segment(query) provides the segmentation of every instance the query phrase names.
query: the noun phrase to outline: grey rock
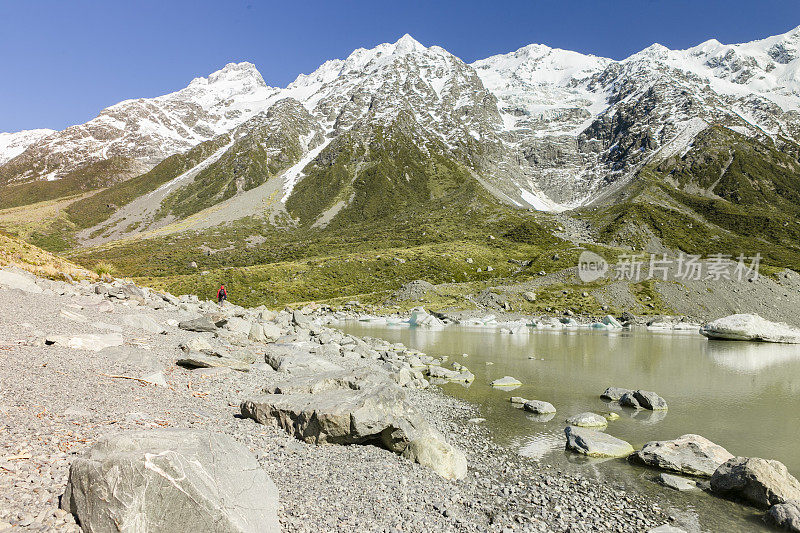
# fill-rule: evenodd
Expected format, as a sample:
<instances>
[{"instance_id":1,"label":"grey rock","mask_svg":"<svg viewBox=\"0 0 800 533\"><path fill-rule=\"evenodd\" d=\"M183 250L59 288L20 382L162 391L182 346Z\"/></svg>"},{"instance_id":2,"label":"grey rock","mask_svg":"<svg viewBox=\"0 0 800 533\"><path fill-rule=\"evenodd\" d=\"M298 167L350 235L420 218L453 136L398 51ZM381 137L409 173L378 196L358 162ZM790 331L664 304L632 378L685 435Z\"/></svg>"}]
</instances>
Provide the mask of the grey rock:
<instances>
[{"instance_id":1,"label":"grey rock","mask_svg":"<svg viewBox=\"0 0 800 533\"><path fill-rule=\"evenodd\" d=\"M642 408L650 410L667 410L668 408L666 401L654 392L642 390L636 390L634 393L634 397Z\"/></svg>"},{"instance_id":2,"label":"grey rock","mask_svg":"<svg viewBox=\"0 0 800 533\"><path fill-rule=\"evenodd\" d=\"M645 444L642 449L634 453L631 459L646 465L666 470L704 477L711 477L720 465L734 457L727 450L703 437L695 434L687 434L673 440L659 441L652 441Z\"/></svg>"},{"instance_id":3,"label":"grey rock","mask_svg":"<svg viewBox=\"0 0 800 533\"><path fill-rule=\"evenodd\" d=\"M622 395L619 400L620 405L624 407L628 407L638 409L641 407L633 392L630 391L623 394Z\"/></svg>"},{"instance_id":4,"label":"grey rock","mask_svg":"<svg viewBox=\"0 0 800 533\"><path fill-rule=\"evenodd\" d=\"M714 473L711 478L711 490L717 493L741 498L759 506L766 507L787 502L791 500L800 500L800 482L789 473L787 468L780 461L757 458L735 457L722 464Z\"/></svg>"},{"instance_id":5,"label":"grey rock","mask_svg":"<svg viewBox=\"0 0 800 533\"><path fill-rule=\"evenodd\" d=\"M523 406L524 410L532 413L541 415L544 414L553 414L557 411L554 406L548 402L537 400L528 400Z\"/></svg>"},{"instance_id":6,"label":"grey rock","mask_svg":"<svg viewBox=\"0 0 800 533\"><path fill-rule=\"evenodd\" d=\"M592 457L605 458L625 457L634 452L633 447L627 442L602 432L591 429L572 426L565 427L565 434L567 438L566 449L578 453Z\"/></svg>"},{"instance_id":7,"label":"grey rock","mask_svg":"<svg viewBox=\"0 0 800 533\"><path fill-rule=\"evenodd\" d=\"M494 380L491 382L491 386L496 387L504 388L509 387L509 388L514 387L518 387L522 385L520 381L510 376L505 376L505 377Z\"/></svg>"},{"instance_id":8,"label":"grey rock","mask_svg":"<svg viewBox=\"0 0 800 533\"><path fill-rule=\"evenodd\" d=\"M408 403L402 389L394 385L380 383L381 379L366 375L347 376L342 371L328 374L319 379L312 377L289 382L275 390L288 393L266 395L241 403L241 414L263 424L276 425L304 442L319 444L376 444L432 469L445 478L460 479L466 475L466 460L463 454L445 441Z\"/></svg>"},{"instance_id":9,"label":"grey rock","mask_svg":"<svg viewBox=\"0 0 800 533\"><path fill-rule=\"evenodd\" d=\"M781 529L796 533L800 533L800 501L796 500L792 500L785 503L773 505L764 516L764 520L769 524Z\"/></svg>"},{"instance_id":10,"label":"grey rock","mask_svg":"<svg viewBox=\"0 0 800 533\"><path fill-rule=\"evenodd\" d=\"M160 429L133 432L102 438L83 456L71 464L66 491L62 499L62 507L77 517L83 530L88 532L117 531L145 532L151 531L202 532L280 532L277 513L278 495L275 485L248 450L228 436L195 430Z\"/></svg>"},{"instance_id":11,"label":"grey rock","mask_svg":"<svg viewBox=\"0 0 800 533\"><path fill-rule=\"evenodd\" d=\"M213 332L217 330L217 325L208 317L204 316L193 320L183 321L178 324L179 328L184 330L198 332Z\"/></svg>"},{"instance_id":12,"label":"grey rock","mask_svg":"<svg viewBox=\"0 0 800 533\"><path fill-rule=\"evenodd\" d=\"M308 317L304 315L300 310L296 310L292 312L292 322L294 325L301 326L308 325L310 321Z\"/></svg>"},{"instance_id":13,"label":"grey rock","mask_svg":"<svg viewBox=\"0 0 800 533\"><path fill-rule=\"evenodd\" d=\"M680 491L686 491L697 490L699 487L695 481L687 478L670 474L662 473L658 477L659 482L667 487Z\"/></svg>"},{"instance_id":14,"label":"grey rock","mask_svg":"<svg viewBox=\"0 0 800 533\"><path fill-rule=\"evenodd\" d=\"M614 387L608 387L600 396L600 398L605 400L612 401L619 401L624 394L632 392L631 390L622 388Z\"/></svg>"},{"instance_id":15,"label":"grey rock","mask_svg":"<svg viewBox=\"0 0 800 533\"><path fill-rule=\"evenodd\" d=\"M265 353L265 362L271 366L275 370L294 374L311 373L342 370L341 366L321 358L311 355L306 351L289 346L275 346Z\"/></svg>"},{"instance_id":16,"label":"grey rock","mask_svg":"<svg viewBox=\"0 0 800 533\"><path fill-rule=\"evenodd\" d=\"M566 421L567 423L574 426L585 427L606 427L608 423L607 419L601 415L595 413L587 412L570 417Z\"/></svg>"},{"instance_id":17,"label":"grey rock","mask_svg":"<svg viewBox=\"0 0 800 533\"><path fill-rule=\"evenodd\" d=\"M196 352L192 352L176 361L177 365L189 368L203 368L226 367L247 373L250 369L250 365L243 361L234 358L226 357L219 357Z\"/></svg>"}]
</instances>

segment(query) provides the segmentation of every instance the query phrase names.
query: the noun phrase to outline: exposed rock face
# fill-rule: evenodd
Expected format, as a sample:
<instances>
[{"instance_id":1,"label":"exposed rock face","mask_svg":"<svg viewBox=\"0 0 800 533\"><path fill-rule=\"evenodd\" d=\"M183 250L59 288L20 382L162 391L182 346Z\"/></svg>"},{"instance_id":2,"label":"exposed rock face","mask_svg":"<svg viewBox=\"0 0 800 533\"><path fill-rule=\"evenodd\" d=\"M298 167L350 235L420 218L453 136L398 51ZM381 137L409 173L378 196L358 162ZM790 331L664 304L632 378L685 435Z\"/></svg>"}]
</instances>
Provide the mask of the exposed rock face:
<instances>
[{"instance_id":1,"label":"exposed rock face","mask_svg":"<svg viewBox=\"0 0 800 533\"><path fill-rule=\"evenodd\" d=\"M170 531L183 532L279 532L280 528L277 515L278 494L274 484L247 449L228 436L195 430L160 429L133 432L100 439L86 455L73 461L65 494L62 499L63 508L77 517L84 531L91 532L119 531L142 532Z\"/></svg>"},{"instance_id":2,"label":"exposed rock face","mask_svg":"<svg viewBox=\"0 0 800 533\"><path fill-rule=\"evenodd\" d=\"M720 465L734 457L728 451L699 435L687 434L673 440L661 441L652 441L645 444L643 448L632 455L632 459L647 465L666 470L698 476L711 477Z\"/></svg>"},{"instance_id":3,"label":"exposed rock face","mask_svg":"<svg viewBox=\"0 0 800 533\"><path fill-rule=\"evenodd\" d=\"M785 503L773 505L765 515L764 519L767 523L779 528L792 532L800 532L800 501L796 500L792 500Z\"/></svg>"},{"instance_id":4,"label":"exposed rock face","mask_svg":"<svg viewBox=\"0 0 800 533\"><path fill-rule=\"evenodd\" d=\"M567 438L566 449L574 452L592 457L605 458L625 457L634 452L633 447L627 442L602 432L591 429L572 426L566 426L565 433Z\"/></svg>"},{"instance_id":5,"label":"exposed rock face","mask_svg":"<svg viewBox=\"0 0 800 533\"><path fill-rule=\"evenodd\" d=\"M276 424L298 439L314 444L371 444L380 446L429 467L447 479L460 479L466 475L466 460L463 454L447 443L407 402L403 390L380 376L367 372L353 374L340 370L294 379L273 388L274 393L242 402L241 408L242 415L263 424L271 425Z\"/></svg>"},{"instance_id":6,"label":"exposed rock face","mask_svg":"<svg viewBox=\"0 0 800 533\"><path fill-rule=\"evenodd\" d=\"M129 315L123 318L123 323L127 326L137 329L139 329L153 333L160 334L165 333L166 329L162 325L157 323L155 320L144 314L138 314L136 315Z\"/></svg>"},{"instance_id":7,"label":"exposed rock face","mask_svg":"<svg viewBox=\"0 0 800 533\"><path fill-rule=\"evenodd\" d=\"M791 500L800 500L800 482L788 472L787 468L780 461L755 458L736 457L729 460L723 464L716 470L711 478L711 489L718 493L742 498L756 505L764 507L785 503Z\"/></svg>"},{"instance_id":8,"label":"exposed rock face","mask_svg":"<svg viewBox=\"0 0 800 533\"><path fill-rule=\"evenodd\" d=\"M505 377L494 380L491 382L491 386L496 387L502 388L509 387L509 388L514 387L518 387L522 385L520 381L510 376L505 376Z\"/></svg>"},{"instance_id":9,"label":"exposed rock face","mask_svg":"<svg viewBox=\"0 0 800 533\"><path fill-rule=\"evenodd\" d=\"M716 320L702 327L700 331L702 335L712 339L737 340L800 344L800 330L782 323L771 322L753 314L736 314Z\"/></svg>"}]
</instances>

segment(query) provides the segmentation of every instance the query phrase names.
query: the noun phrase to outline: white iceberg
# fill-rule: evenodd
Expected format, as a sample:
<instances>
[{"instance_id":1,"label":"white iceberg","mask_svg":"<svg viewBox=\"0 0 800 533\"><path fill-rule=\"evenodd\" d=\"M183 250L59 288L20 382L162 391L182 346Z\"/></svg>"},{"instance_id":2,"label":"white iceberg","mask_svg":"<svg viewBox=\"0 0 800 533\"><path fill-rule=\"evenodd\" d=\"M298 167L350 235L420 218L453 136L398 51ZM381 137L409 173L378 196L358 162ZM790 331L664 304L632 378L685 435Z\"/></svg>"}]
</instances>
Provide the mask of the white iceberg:
<instances>
[{"instance_id":1,"label":"white iceberg","mask_svg":"<svg viewBox=\"0 0 800 533\"><path fill-rule=\"evenodd\" d=\"M800 330L783 323L772 322L754 314L737 314L718 319L702 327L699 332L708 338L715 339L738 340L796 344L800 343Z\"/></svg>"}]
</instances>

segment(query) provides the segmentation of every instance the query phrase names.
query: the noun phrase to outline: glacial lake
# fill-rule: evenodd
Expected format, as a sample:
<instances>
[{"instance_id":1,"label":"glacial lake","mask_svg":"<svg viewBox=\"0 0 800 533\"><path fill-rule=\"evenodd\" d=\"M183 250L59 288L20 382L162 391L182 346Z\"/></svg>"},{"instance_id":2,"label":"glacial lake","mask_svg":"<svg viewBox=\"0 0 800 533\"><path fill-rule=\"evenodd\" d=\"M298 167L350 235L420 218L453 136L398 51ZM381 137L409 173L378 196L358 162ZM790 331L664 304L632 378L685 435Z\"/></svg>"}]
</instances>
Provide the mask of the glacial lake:
<instances>
[{"instance_id":1,"label":"glacial lake","mask_svg":"<svg viewBox=\"0 0 800 533\"><path fill-rule=\"evenodd\" d=\"M531 460L546 463L566 471L577 470L600 481L647 493L664 509L677 512L694 524L696 531L730 532L769 531L761 522L762 511L721 499L700 491L682 493L655 483L659 471L630 464L625 460L596 460L583 458L564 451L565 418L583 412L617 412L621 418L609 422L606 432L631 443L637 450L647 441L672 439L687 433L697 433L728 449L732 454L776 459L784 463L796 477L800 476L800 346L709 340L695 333L663 333L642 331L532 330L530 334L507 334L493 328L482 329L453 326L439 330L370 324L366 322L349 321L333 324L348 333L399 342L435 357L447 355L446 368L456 361L468 367L477 379L469 386L453 383L441 385L447 393L478 405L497 444L511 448ZM665 412L635 411L598 398L607 386L652 390L666 399L670 409ZM557 414L547 422L509 404L511 395L547 401L556 406ZM524 384L512 391L495 389L489 383L508 374Z\"/></svg>"}]
</instances>

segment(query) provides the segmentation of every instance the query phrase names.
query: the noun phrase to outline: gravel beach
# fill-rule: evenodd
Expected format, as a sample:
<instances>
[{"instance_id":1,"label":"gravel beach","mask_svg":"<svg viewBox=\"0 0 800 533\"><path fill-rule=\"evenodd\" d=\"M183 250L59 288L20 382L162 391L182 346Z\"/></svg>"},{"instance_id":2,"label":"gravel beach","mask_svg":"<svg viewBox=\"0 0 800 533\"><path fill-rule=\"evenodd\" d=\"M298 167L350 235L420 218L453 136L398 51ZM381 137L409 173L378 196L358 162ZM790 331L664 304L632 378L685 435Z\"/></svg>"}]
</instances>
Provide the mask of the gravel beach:
<instances>
[{"instance_id":1,"label":"gravel beach","mask_svg":"<svg viewBox=\"0 0 800 533\"><path fill-rule=\"evenodd\" d=\"M167 427L198 428L224 433L248 447L278 487L280 524L285 531L643 531L668 521L659 506L620 486L611 486L542 466L494 445L485 428L470 419L480 416L474 407L444 395L437 387L407 390L408 401L454 446L464 452L469 469L465 479L447 481L428 468L374 445L311 445L289 436L283 429L257 423L240 415L240 403L286 376L264 364L263 353L269 344L232 342L230 337L185 331L176 323L197 317L195 300L186 305L171 303L146 290L144 298L110 298L87 282L76 284L36 280L43 292L31 292L0 286L0 414L0 531L80 531L73 517L59 508L71 462L101 437L134 429ZM247 373L221 368L186 369L175 364L182 354L179 346L201 336L220 348L253 354L255 362ZM53 336L121 333L124 343L97 351L70 347ZM278 342L308 348L308 335L290 324ZM133 328L129 316L150 316L166 333ZM317 356L341 363L342 356L318 351ZM366 357L359 364L379 364Z\"/></svg>"}]
</instances>

